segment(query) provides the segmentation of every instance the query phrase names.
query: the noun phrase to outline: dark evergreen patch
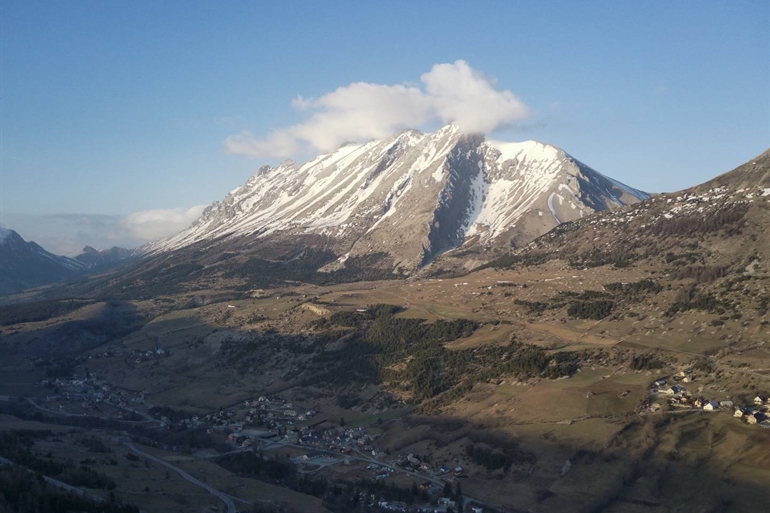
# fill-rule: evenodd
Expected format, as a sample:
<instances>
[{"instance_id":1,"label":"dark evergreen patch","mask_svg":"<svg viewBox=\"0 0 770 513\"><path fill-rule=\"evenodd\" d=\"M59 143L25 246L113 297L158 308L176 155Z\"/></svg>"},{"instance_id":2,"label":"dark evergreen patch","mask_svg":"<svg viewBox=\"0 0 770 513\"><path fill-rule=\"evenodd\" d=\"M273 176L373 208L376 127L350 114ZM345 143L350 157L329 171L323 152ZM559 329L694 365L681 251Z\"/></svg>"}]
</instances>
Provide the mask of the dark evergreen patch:
<instances>
[{"instance_id":1,"label":"dark evergreen patch","mask_svg":"<svg viewBox=\"0 0 770 513\"><path fill-rule=\"evenodd\" d=\"M55 317L67 314L91 303L89 300L72 300L50 300L27 303L4 305L0 310L0 325L5 326L26 322L37 322L46 320Z\"/></svg>"},{"instance_id":2,"label":"dark evergreen patch","mask_svg":"<svg viewBox=\"0 0 770 513\"><path fill-rule=\"evenodd\" d=\"M397 310L387 304L370 307L367 312L343 313L316 323L317 328L328 330L334 328L337 338L344 337L345 346L337 350L318 353L313 360L322 367L333 367L324 374L311 378L314 383L323 382L338 386L344 386L353 383L385 383L392 388L411 392L414 401L427 410L435 409L461 397L472 389L475 384L495 379L503 375L557 377L569 375L578 369L574 353L548 353L541 348L513 341L503 346L485 346L475 349L450 350L445 347L446 343L471 335L479 326L476 322L467 320L439 321L431 324L422 319L410 319L395 317Z\"/></svg>"},{"instance_id":3,"label":"dark evergreen patch","mask_svg":"<svg viewBox=\"0 0 770 513\"><path fill-rule=\"evenodd\" d=\"M614 301L608 300L597 300L595 301L574 301L570 303L567 310L567 314L571 317L585 319L600 320L609 316L611 313L615 305Z\"/></svg>"}]
</instances>

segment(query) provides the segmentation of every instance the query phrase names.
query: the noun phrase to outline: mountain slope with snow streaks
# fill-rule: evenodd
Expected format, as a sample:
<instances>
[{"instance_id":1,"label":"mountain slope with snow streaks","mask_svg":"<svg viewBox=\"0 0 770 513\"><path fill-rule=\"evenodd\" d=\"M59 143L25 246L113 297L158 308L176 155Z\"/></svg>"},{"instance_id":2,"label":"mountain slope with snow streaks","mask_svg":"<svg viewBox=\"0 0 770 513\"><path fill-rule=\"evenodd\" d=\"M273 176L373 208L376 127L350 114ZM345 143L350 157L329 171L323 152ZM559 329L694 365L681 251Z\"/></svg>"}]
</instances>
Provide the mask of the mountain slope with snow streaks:
<instances>
[{"instance_id":1,"label":"mountain slope with snow streaks","mask_svg":"<svg viewBox=\"0 0 770 513\"><path fill-rule=\"evenodd\" d=\"M532 141L513 143L485 140L481 135L463 135L454 124L429 134L408 130L380 141L348 145L299 165L289 159L275 167L263 166L242 186L235 189L221 201L211 204L185 232L140 247L143 254L157 254L176 250L195 244L237 239L258 245L300 241L309 236L322 237L337 255L345 255L334 265L343 266L347 257L376 253L389 254L393 267L410 273L445 252L472 242L488 245L521 245L559 224L607 208L615 208L647 198L646 194L601 175L554 146Z\"/></svg>"}]
</instances>

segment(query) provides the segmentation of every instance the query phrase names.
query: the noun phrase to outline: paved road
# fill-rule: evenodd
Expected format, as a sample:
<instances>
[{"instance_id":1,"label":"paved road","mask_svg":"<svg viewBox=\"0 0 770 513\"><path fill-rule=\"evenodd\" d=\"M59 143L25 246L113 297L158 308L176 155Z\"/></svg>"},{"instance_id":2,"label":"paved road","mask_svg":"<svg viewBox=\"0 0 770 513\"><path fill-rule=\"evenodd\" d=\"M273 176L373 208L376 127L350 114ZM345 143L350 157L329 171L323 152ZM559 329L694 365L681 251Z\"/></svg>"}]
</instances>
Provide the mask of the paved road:
<instances>
[{"instance_id":1,"label":"paved road","mask_svg":"<svg viewBox=\"0 0 770 513\"><path fill-rule=\"evenodd\" d=\"M72 492L80 496L88 498L96 502L104 502L103 498L97 495L94 495L82 489L47 476L43 476L43 479L49 484L67 491ZM0 464L3 464L11 466L16 466L16 464L10 460L0 457ZM33 473L33 471L25 468L29 472Z\"/></svg>"},{"instance_id":2,"label":"paved road","mask_svg":"<svg viewBox=\"0 0 770 513\"><path fill-rule=\"evenodd\" d=\"M123 442L123 445L135 453L158 463L178 473L183 479L204 489L224 502L227 507L228 513L236 513L236 508L232 499L226 494L219 491L207 484L195 478L181 469L163 460L141 450L137 448L130 442Z\"/></svg>"},{"instance_id":3,"label":"paved road","mask_svg":"<svg viewBox=\"0 0 770 513\"><path fill-rule=\"evenodd\" d=\"M39 405L33 398L27 397L26 400L36 408L44 412L61 416L70 417L79 417L83 418L87 417L94 418L98 418L104 420L113 420L111 415L105 414L104 416L90 415L85 413L79 414L71 413L50 409ZM147 420L138 421L120 420L123 422L135 424L150 423L160 423L161 421L152 417L145 413L140 411L136 411L105 401L105 404L124 409L143 417ZM99 409L104 413L103 410Z\"/></svg>"},{"instance_id":4,"label":"paved road","mask_svg":"<svg viewBox=\"0 0 770 513\"><path fill-rule=\"evenodd\" d=\"M25 399L32 405L36 408L42 411L53 414L70 417L86 417L88 414L77 414L69 413L61 411L54 410L40 406L32 398L28 397Z\"/></svg>"},{"instance_id":5,"label":"paved road","mask_svg":"<svg viewBox=\"0 0 770 513\"><path fill-rule=\"evenodd\" d=\"M153 417L144 411L132 409L132 408L107 401L105 403L117 408L127 411L142 417L148 422L157 423L161 423L160 420Z\"/></svg>"}]
</instances>

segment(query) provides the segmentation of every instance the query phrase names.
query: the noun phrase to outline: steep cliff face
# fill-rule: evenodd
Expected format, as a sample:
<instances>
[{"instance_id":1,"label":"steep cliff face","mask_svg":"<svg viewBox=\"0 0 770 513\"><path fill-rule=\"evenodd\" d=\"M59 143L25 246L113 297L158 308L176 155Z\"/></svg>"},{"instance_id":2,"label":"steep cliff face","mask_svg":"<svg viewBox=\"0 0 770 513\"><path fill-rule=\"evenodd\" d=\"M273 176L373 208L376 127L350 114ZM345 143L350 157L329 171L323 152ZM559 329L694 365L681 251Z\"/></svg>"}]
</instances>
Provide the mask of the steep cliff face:
<instances>
[{"instance_id":1,"label":"steep cliff face","mask_svg":"<svg viewBox=\"0 0 770 513\"><path fill-rule=\"evenodd\" d=\"M461 246L465 240L466 234L478 205L484 201L484 189L483 185L487 179L484 167L484 157L485 149L482 145L484 139L479 136L461 138L447 156L445 166L447 174L446 184L440 193L428 236L428 244L424 251L422 264L426 264L442 252Z\"/></svg>"},{"instance_id":2,"label":"steep cliff face","mask_svg":"<svg viewBox=\"0 0 770 513\"><path fill-rule=\"evenodd\" d=\"M510 143L487 141L480 135L464 135L452 124L428 134L409 129L384 140L345 146L301 165L289 160L275 167L266 166L221 201L211 204L186 231L140 248L140 253L153 254L172 251L195 244L237 240L253 245L287 245L321 237L327 247L341 257L328 268L343 267L349 257L375 253L388 255L393 268L409 273L447 251L468 244L524 244L562 222L576 219L598 210L618 207L647 198L646 194L607 178L555 147L533 141Z\"/></svg>"}]
</instances>

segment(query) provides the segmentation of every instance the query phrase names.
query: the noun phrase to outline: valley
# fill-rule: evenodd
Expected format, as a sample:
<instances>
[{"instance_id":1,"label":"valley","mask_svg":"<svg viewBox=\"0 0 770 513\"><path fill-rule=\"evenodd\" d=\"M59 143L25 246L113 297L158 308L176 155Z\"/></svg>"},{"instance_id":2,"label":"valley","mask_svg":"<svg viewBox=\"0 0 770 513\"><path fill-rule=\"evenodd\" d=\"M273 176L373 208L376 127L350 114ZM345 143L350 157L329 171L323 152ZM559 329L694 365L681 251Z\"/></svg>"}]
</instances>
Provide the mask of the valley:
<instances>
[{"instance_id":1,"label":"valley","mask_svg":"<svg viewBox=\"0 0 770 513\"><path fill-rule=\"evenodd\" d=\"M755 453L770 445L770 431L734 417L732 406L711 413L693 405L695 397L747 406L770 388L770 353L766 344L770 330L761 312L744 309L741 317L714 324L720 315L697 310L664 315L676 292L655 289L623 301L620 312L597 319L579 319L567 314L567 301L591 291L617 290L617 283L641 284L656 277L655 269L602 266L578 271L558 260L539 265L483 270L459 277L351 283L325 287L301 285L255 292L251 298L220 300L227 290L197 291L199 306L180 310L159 306L189 297L132 302L138 311L153 318L137 331L76 356L71 370L77 375L87 372L112 395L73 400L42 396L40 384L47 374L38 357L27 355L4 360L3 376L17 376L1 385L10 405L19 397L32 397L21 417L38 412L55 424L71 415L134 423L130 429L78 427L122 453L125 436L136 437L136 427L167 434L143 439L142 451L153 451L165 462L194 470L196 478L239 499L243 506L268 484L229 473L212 456L237 450L293 460L300 474L332 482L380 481L406 489L430 481L425 493L443 495L443 482L461 482L465 500L503 511L555 511L574 501L606 500L603 511L656 511L684 486L694 495L702 479L748 491L727 502L737 511L749 506L750 489L770 480L770 467ZM365 315L373 305L393 305L396 319L424 319L426 323L474 322L471 332L443 344L450 355L508 347L512 339L550 354L571 354L577 370L558 379L544 379L539 372L502 373L469 382L466 374L417 399L414 384L378 381L355 375L340 380L358 360L319 364L318 355L341 350L339 337L328 338L318 320L342 320L342 326L325 328L344 331L348 316ZM627 477L629 462L612 455L624 450L634 455L636 465L661 465L682 484L674 491L659 481L651 492L647 471L637 469ZM153 446L174 433L202 433L211 432L209 446L159 453ZM652 393L653 381L674 381L678 373L688 376L686 390L692 401L682 407ZM323 440L329 430L351 431L365 433L365 445L344 446ZM257 495L297 508L307 497L275 486ZM163 492L169 508L184 510L185 493L205 493L189 484ZM137 502L131 485L122 481L115 492L122 500ZM402 463L410 454L429 463L407 470ZM155 493L138 502L149 508L164 504ZM40 327L33 323L11 326L20 333ZM124 457L114 469L94 467L110 475L122 471ZM495 454L501 463L484 463L483 454ZM381 477L370 465L395 469ZM455 478L455 467L462 467L462 479ZM591 479L590 493L580 482ZM67 315L44 322L65 322ZM15 429L16 424L3 422L4 429ZM728 486L721 493L734 497ZM451 392L467 382L461 393ZM57 456L67 458L65 446ZM322 452L320 466L313 461Z\"/></svg>"},{"instance_id":2,"label":"valley","mask_svg":"<svg viewBox=\"0 0 770 513\"><path fill-rule=\"evenodd\" d=\"M660 195L565 222L511 252L480 245L476 234L415 270L391 267L393 252L338 257L328 240L306 248L306 237L256 242L246 237L205 241L126 262L123 266L9 297L0 317L0 409L3 458L86 494L80 498L143 511L384 511L613 512L746 511L765 505L770 466L765 455L770 447L770 289L770 182L769 152L710 182L678 193ZM24 473L7 477L23 485Z\"/></svg>"},{"instance_id":3,"label":"valley","mask_svg":"<svg viewBox=\"0 0 770 513\"><path fill-rule=\"evenodd\" d=\"M35 2L0 3L0 513L740 513L770 511L770 8L769 2L604 2L596 7L574 2Z\"/></svg>"}]
</instances>

